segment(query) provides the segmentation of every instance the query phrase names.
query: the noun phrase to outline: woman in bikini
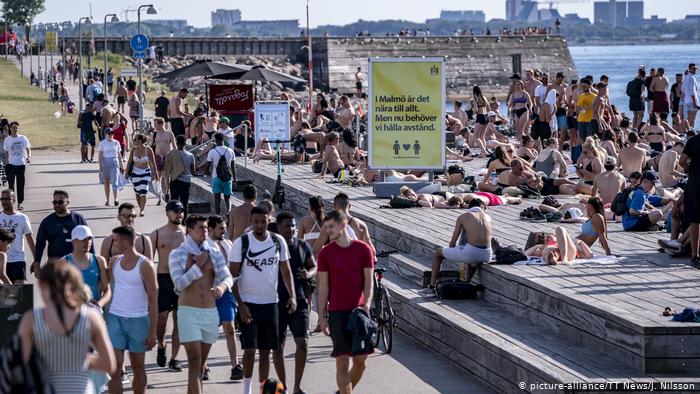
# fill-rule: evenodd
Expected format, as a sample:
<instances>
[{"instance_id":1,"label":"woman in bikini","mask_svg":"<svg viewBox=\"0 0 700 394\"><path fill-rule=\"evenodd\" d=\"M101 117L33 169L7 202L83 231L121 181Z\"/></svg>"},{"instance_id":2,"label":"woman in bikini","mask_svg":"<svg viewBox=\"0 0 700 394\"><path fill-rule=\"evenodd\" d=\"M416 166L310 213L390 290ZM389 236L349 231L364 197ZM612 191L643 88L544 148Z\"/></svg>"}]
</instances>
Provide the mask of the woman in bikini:
<instances>
[{"instance_id":1,"label":"woman in bikini","mask_svg":"<svg viewBox=\"0 0 700 394\"><path fill-rule=\"evenodd\" d=\"M325 216L324 211L324 199L320 196L309 197L308 203L309 213L300 220L297 237L306 241L313 250L316 241L319 237Z\"/></svg>"},{"instance_id":2,"label":"woman in bikini","mask_svg":"<svg viewBox=\"0 0 700 394\"><path fill-rule=\"evenodd\" d=\"M486 172L484 175L484 180L478 184L479 191L482 191L494 193L501 188L508 187L507 176L511 169L512 149L505 145L497 147L494 151L494 158L488 161ZM496 185L492 184L490 176L494 171L498 176L498 181Z\"/></svg>"},{"instance_id":3,"label":"woman in bikini","mask_svg":"<svg viewBox=\"0 0 700 394\"><path fill-rule=\"evenodd\" d=\"M474 133L477 147L481 149L481 155L478 157L488 157L484 136L487 124L488 124L487 115L489 111L489 105L482 93L480 87L475 85L473 88L473 95L476 106L476 122L474 126Z\"/></svg>"},{"instance_id":4,"label":"woman in bikini","mask_svg":"<svg viewBox=\"0 0 700 394\"><path fill-rule=\"evenodd\" d=\"M593 137L588 137L583 145L582 153L577 162L576 167L576 172L579 176L582 182L578 184L576 190L576 192L590 195L592 188L594 178L603 171L603 161L605 154L598 146Z\"/></svg>"},{"instance_id":5,"label":"woman in bikini","mask_svg":"<svg viewBox=\"0 0 700 394\"><path fill-rule=\"evenodd\" d=\"M656 114L652 114L649 118L649 122L643 126L640 132L644 134L644 139L654 151L660 152L664 152L664 144L666 141L666 133L664 128L659 125L659 120Z\"/></svg>"},{"instance_id":6,"label":"woman in bikini","mask_svg":"<svg viewBox=\"0 0 700 394\"><path fill-rule=\"evenodd\" d=\"M501 196L493 194L488 192L477 191L473 193L460 193L455 195L462 199L465 205L468 205L475 198L483 201L486 206L512 205L516 205L522 203L522 197Z\"/></svg>"},{"instance_id":7,"label":"woman in bikini","mask_svg":"<svg viewBox=\"0 0 700 394\"><path fill-rule=\"evenodd\" d=\"M516 149L515 154L517 156L532 165L534 160L537 158L538 154L537 150L534 147L534 140L528 135L524 135L522 138L522 144Z\"/></svg>"},{"instance_id":8,"label":"woman in bikini","mask_svg":"<svg viewBox=\"0 0 700 394\"><path fill-rule=\"evenodd\" d=\"M204 132L208 137L209 141L213 138L213 134L217 131L220 117L218 111L212 111L206 120L205 125Z\"/></svg>"},{"instance_id":9,"label":"woman in bikini","mask_svg":"<svg viewBox=\"0 0 700 394\"><path fill-rule=\"evenodd\" d=\"M527 135L526 131L529 120L530 109L532 106L532 102L530 96L524 89L523 81L516 81L514 85L514 91L510 98L508 105L512 109L514 116L514 121L516 129L516 135L519 140Z\"/></svg>"},{"instance_id":10,"label":"woman in bikini","mask_svg":"<svg viewBox=\"0 0 700 394\"><path fill-rule=\"evenodd\" d=\"M545 238L545 243L533 246L524 252L528 256L542 257L545 263L549 265L553 265L562 264L567 265L577 258L589 258L593 256L589 246L582 240L572 238L563 227L559 226L554 230L554 235L549 234Z\"/></svg>"},{"instance_id":11,"label":"woman in bikini","mask_svg":"<svg viewBox=\"0 0 700 394\"><path fill-rule=\"evenodd\" d=\"M585 204L586 214L589 219L581 225L581 233L575 238L582 241L590 248L598 239L602 247L605 251L606 255L611 255L607 234L606 214L603 202L599 197L590 197Z\"/></svg>"}]
</instances>

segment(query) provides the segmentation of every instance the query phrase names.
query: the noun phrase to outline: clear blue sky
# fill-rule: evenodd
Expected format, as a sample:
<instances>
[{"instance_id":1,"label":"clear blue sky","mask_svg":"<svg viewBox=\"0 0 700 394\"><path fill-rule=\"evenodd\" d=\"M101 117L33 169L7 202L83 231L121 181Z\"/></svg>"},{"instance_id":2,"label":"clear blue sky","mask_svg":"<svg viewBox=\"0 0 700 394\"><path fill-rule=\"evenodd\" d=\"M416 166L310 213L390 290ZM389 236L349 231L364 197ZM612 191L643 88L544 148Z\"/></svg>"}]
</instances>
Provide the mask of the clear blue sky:
<instances>
[{"instance_id":1,"label":"clear blue sky","mask_svg":"<svg viewBox=\"0 0 700 394\"><path fill-rule=\"evenodd\" d=\"M422 22L427 18L438 17L441 9L459 10L482 9L486 14L487 20L494 18L503 18L505 14L505 0L336 0L311 0L311 27L321 24L345 24L359 20L400 19ZM161 19L187 19L190 24L200 28L210 26L210 12L218 8L231 9L240 8L243 19L254 20L287 19L298 19L305 25L305 0L259 0L242 2L226 0L151 0L162 11L154 18ZM75 20L79 17L89 15L91 2L93 16L101 21L105 14L115 12L123 18L122 10L128 7L133 8L140 4L126 0L45 0L46 11L37 17L37 22L53 22L69 20ZM656 15L671 19L681 19L687 14L700 14L700 0L645 0L645 17ZM561 14L575 12L584 17L593 18L593 1L579 0L573 3L559 5ZM132 12L130 19L136 20L136 15ZM148 4L145 0L142 4Z\"/></svg>"}]
</instances>

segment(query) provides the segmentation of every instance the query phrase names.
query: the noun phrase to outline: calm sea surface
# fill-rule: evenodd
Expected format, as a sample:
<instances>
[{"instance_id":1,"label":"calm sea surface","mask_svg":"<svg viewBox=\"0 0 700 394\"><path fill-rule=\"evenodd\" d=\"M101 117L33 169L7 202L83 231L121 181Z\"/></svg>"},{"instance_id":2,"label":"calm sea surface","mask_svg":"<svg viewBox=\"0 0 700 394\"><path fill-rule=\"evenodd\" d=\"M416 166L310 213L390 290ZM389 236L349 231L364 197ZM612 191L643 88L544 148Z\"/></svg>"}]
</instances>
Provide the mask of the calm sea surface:
<instances>
[{"instance_id":1,"label":"calm sea surface","mask_svg":"<svg viewBox=\"0 0 700 394\"><path fill-rule=\"evenodd\" d=\"M663 67L666 71L666 75L673 85L676 73L683 73L690 62L700 63L700 45L656 45L652 46L598 46L570 47L570 52L574 61L579 77L592 75L597 82L602 74L608 75L610 79L609 93L613 104L623 111L629 112L628 103L628 98L625 93L627 82L634 78L640 65L645 65L647 69Z\"/></svg>"}]
</instances>

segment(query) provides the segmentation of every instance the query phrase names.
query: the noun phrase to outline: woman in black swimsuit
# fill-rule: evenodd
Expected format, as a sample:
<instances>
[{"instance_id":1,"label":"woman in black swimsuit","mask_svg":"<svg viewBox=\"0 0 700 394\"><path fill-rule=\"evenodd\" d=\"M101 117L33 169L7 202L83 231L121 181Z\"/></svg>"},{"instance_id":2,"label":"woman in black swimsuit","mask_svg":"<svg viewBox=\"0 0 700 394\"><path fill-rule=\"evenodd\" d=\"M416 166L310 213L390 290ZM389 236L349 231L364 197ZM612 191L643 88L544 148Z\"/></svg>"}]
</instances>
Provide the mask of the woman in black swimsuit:
<instances>
[{"instance_id":1,"label":"woman in black swimsuit","mask_svg":"<svg viewBox=\"0 0 700 394\"><path fill-rule=\"evenodd\" d=\"M518 147L516 151L516 155L527 162L532 165L533 162L539 153L534 149L534 141L531 136L525 134L522 138L522 144Z\"/></svg>"},{"instance_id":2,"label":"woman in black swimsuit","mask_svg":"<svg viewBox=\"0 0 700 394\"><path fill-rule=\"evenodd\" d=\"M592 189L593 181L596 176L602 172L603 166L603 160L606 155L598 146L593 137L588 137L583 145L582 153L576 165L576 172L584 183L578 185L577 192L585 194L590 194Z\"/></svg>"},{"instance_id":3,"label":"woman in black swimsuit","mask_svg":"<svg viewBox=\"0 0 700 394\"><path fill-rule=\"evenodd\" d=\"M510 98L508 105L513 111L514 115L514 121L516 129L516 135L519 139L527 135L526 131L529 119L529 110L532 105L531 99L528 93L524 89L523 81L516 81L514 84L514 91Z\"/></svg>"},{"instance_id":4,"label":"woman in black swimsuit","mask_svg":"<svg viewBox=\"0 0 700 394\"><path fill-rule=\"evenodd\" d=\"M476 122L474 126L474 135L481 150L481 155L478 157L488 157L488 154L486 150L486 144L484 136L488 121L486 116L489 109L488 101L485 99L479 86L475 85L473 88L473 94L476 107Z\"/></svg>"},{"instance_id":5,"label":"woman in black swimsuit","mask_svg":"<svg viewBox=\"0 0 700 394\"><path fill-rule=\"evenodd\" d=\"M494 151L494 158L488 160L486 172L484 175L484 179L478 185L478 189L481 191L496 193L500 187L497 181L494 185L491 175L494 171L500 180L501 174L511 169L512 152L512 148L504 145L496 147Z\"/></svg>"}]
</instances>

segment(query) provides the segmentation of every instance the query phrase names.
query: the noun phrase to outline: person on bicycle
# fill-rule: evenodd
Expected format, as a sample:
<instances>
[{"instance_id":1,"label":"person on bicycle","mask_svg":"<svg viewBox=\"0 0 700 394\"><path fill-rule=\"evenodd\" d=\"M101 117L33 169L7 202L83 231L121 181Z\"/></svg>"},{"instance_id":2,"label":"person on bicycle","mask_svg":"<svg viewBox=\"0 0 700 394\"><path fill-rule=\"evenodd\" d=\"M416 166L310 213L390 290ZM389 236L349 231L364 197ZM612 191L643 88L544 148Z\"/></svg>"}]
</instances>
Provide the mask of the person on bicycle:
<instances>
[{"instance_id":1,"label":"person on bicycle","mask_svg":"<svg viewBox=\"0 0 700 394\"><path fill-rule=\"evenodd\" d=\"M300 386L307 358L309 321L309 305L307 298L312 290L313 286L310 281L316 274L316 262L309 244L305 241L295 237L296 223L294 215L288 212L281 212L276 219L278 232L285 240L289 249L289 258L297 300L297 307L295 312L290 314L286 307L289 295L281 279L278 279L278 294L279 298L278 307L279 339L279 346L273 353L273 360L277 375L287 391L284 357L284 347L286 340L287 326L291 331L296 345L293 393L305 393Z\"/></svg>"},{"instance_id":2,"label":"person on bicycle","mask_svg":"<svg viewBox=\"0 0 700 394\"><path fill-rule=\"evenodd\" d=\"M348 233L348 216L340 211L332 211L325 217L323 226L331 242L322 249L319 255L318 270L318 296L319 322L322 332L331 336L333 347L331 356L336 358L336 378L341 394L350 394L361 379L368 355L373 352L372 344L368 344L361 352L353 352L353 332L347 329L350 317L356 308L361 308L368 312L373 299L373 283L374 255L371 248L365 242L351 239ZM353 362L350 369L350 356Z\"/></svg>"}]
</instances>

